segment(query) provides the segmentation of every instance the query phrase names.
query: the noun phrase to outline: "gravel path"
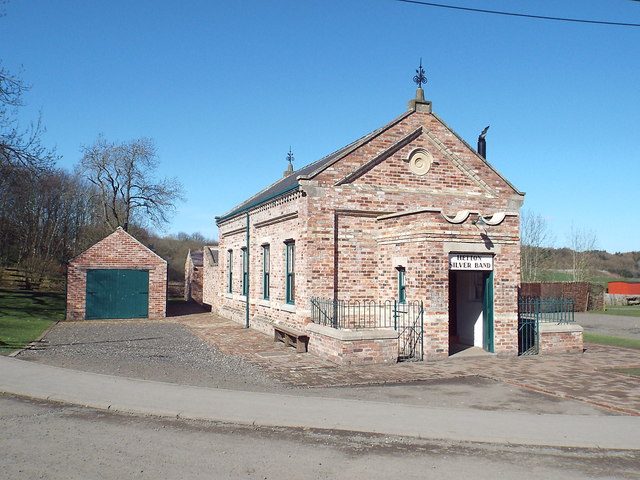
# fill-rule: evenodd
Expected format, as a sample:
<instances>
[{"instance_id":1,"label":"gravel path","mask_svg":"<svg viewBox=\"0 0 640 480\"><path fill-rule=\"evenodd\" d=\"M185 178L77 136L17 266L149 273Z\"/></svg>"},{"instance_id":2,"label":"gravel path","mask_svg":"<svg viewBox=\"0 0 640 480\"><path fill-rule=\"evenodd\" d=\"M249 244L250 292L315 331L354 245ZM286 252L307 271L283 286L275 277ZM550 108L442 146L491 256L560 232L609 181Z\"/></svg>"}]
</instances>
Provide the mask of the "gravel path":
<instances>
[{"instance_id":1,"label":"gravel path","mask_svg":"<svg viewBox=\"0 0 640 480\"><path fill-rule=\"evenodd\" d=\"M268 377L258 368L240 358L224 355L192 333L183 325L162 321L98 321L94 322L58 323L35 348L21 352L19 358L32 361L40 361L46 364L98 373L190 385L252 391L280 391L284 388Z\"/></svg>"}]
</instances>

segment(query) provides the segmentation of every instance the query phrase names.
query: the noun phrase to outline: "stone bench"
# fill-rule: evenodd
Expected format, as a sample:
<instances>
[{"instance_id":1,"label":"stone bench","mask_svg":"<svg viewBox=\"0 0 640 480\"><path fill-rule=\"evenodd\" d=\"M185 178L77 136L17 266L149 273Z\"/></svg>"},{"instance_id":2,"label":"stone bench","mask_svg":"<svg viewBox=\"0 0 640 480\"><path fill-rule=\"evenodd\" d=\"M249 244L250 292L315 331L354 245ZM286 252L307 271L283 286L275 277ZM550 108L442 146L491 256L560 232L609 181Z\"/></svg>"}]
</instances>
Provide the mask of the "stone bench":
<instances>
[{"instance_id":1,"label":"stone bench","mask_svg":"<svg viewBox=\"0 0 640 480\"><path fill-rule=\"evenodd\" d=\"M307 352L307 348L309 337L306 333L296 330L292 328L279 325L274 325L274 342L280 341L284 342L286 346L295 346L297 352Z\"/></svg>"}]
</instances>

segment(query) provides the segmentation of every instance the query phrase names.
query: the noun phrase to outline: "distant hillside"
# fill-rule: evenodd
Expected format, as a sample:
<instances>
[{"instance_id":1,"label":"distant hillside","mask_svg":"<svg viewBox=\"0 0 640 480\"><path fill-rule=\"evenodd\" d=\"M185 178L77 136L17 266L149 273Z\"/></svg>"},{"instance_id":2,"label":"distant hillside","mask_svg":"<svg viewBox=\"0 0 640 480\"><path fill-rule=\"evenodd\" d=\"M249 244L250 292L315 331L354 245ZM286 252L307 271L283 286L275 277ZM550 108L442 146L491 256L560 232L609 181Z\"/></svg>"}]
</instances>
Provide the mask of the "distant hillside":
<instances>
[{"instance_id":1,"label":"distant hillside","mask_svg":"<svg viewBox=\"0 0 640 480\"><path fill-rule=\"evenodd\" d=\"M140 229L135 232L135 237L142 243L148 247L168 262L168 281L184 281L184 270L186 258L190 249L199 249L206 245L217 245L216 241L205 238L201 233L188 234L183 232L173 235L161 237L153 234L145 230Z\"/></svg>"},{"instance_id":2,"label":"distant hillside","mask_svg":"<svg viewBox=\"0 0 640 480\"><path fill-rule=\"evenodd\" d=\"M147 244L151 249L163 258L169 263L167 274L169 281L184 281L184 264L190 249L195 250L201 248L206 245L218 245L215 241L206 239L198 233L190 235L185 233L179 233L178 235L165 237L150 237Z\"/></svg>"},{"instance_id":3,"label":"distant hillside","mask_svg":"<svg viewBox=\"0 0 640 480\"><path fill-rule=\"evenodd\" d=\"M611 254L605 251L588 251L588 256L591 276L601 282L619 280L640 281L640 251ZM570 274L573 264L573 251L568 248L539 248L540 258L544 258L543 270L547 271L542 276L542 281L553 281L570 280Z\"/></svg>"}]
</instances>

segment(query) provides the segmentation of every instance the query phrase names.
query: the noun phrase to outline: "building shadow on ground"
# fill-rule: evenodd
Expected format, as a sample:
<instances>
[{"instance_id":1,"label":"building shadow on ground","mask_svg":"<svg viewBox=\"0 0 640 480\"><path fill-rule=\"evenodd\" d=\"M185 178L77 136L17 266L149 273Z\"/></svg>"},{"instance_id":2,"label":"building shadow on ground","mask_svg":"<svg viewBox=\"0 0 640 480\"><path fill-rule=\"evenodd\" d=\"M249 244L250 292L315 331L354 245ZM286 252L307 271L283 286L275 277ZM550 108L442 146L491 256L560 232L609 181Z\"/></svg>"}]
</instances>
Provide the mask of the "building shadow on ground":
<instances>
[{"instance_id":1,"label":"building shadow on ground","mask_svg":"<svg viewBox=\"0 0 640 480\"><path fill-rule=\"evenodd\" d=\"M211 307L203 306L193 301L175 300L169 300L167 303L167 317L173 317L182 316L209 312L211 311Z\"/></svg>"}]
</instances>

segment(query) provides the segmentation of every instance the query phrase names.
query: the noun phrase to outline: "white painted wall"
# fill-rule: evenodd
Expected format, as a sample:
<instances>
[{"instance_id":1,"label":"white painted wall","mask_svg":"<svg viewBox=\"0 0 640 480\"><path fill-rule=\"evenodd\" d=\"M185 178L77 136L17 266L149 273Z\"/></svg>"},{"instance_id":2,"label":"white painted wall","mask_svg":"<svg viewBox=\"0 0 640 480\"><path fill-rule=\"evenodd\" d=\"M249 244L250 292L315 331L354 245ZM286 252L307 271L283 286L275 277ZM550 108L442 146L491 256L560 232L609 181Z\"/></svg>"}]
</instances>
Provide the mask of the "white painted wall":
<instances>
[{"instance_id":1,"label":"white painted wall","mask_svg":"<svg viewBox=\"0 0 640 480\"><path fill-rule=\"evenodd\" d=\"M474 346L483 347L483 272L463 271L458 271L456 277L456 297L457 319L457 327L459 339L461 343Z\"/></svg>"}]
</instances>

